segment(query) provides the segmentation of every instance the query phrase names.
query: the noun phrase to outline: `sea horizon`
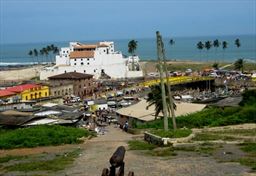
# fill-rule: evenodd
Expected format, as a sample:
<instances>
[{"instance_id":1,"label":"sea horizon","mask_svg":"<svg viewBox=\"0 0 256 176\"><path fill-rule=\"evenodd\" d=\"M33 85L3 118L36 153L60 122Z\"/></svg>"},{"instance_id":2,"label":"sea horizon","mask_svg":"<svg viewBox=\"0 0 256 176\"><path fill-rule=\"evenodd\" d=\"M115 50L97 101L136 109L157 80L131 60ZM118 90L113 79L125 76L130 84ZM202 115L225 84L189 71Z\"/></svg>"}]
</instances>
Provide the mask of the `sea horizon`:
<instances>
[{"instance_id":1,"label":"sea horizon","mask_svg":"<svg viewBox=\"0 0 256 176\"><path fill-rule=\"evenodd\" d=\"M168 41L172 38L163 37L164 44L165 46L166 56L168 60L177 60L182 61L186 60L193 61L211 61L215 62L226 61L228 62L233 61L239 58L242 58L256 62L256 34L241 34L237 35L231 34L233 35L229 35L195 36L182 36L172 37L176 43L171 46ZM36 62L34 58L30 57L28 54L29 50L36 48L38 51L43 47L53 44L59 48L64 47L68 47L70 41L57 41L55 42L45 42L23 43L14 43L0 44L0 65L17 65L32 64ZM125 39L83 40L77 41L83 43L93 43L101 41L115 41L115 51L121 51L125 55L129 55L127 46L129 41L133 39L138 41L136 53L142 61L156 60L156 45L155 38L147 38L137 38ZM228 43L228 49L223 50L221 46L218 48L213 47L209 50L204 49L200 51L196 48L196 44L200 41L204 42L209 40L212 41L214 40L217 39L221 42L226 40ZM51 62L55 61L54 55L50 54L48 58L40 56L38 57L41 62ZM235 39L240 39L241 47L237 48L234 44Z\"/></svg>"}]
</instances>

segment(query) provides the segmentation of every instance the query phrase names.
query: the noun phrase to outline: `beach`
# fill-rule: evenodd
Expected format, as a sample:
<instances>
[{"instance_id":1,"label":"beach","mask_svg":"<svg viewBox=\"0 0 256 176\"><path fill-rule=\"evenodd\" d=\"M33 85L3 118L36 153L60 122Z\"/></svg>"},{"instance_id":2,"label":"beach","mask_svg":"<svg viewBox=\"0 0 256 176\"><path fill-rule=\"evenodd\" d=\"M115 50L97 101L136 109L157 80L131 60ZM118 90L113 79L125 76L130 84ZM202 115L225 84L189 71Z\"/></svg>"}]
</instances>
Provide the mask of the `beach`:
<instances>
[{"instance_id":1,"label":"beach","mask_svg":"<svg viewBox=\"0 0 256 176\"><path fill-rule=\"evenodd\" d=\"M34 66L30 66L19 68L19 67L15 69L16 68L9 69L8 71L8 68L4 68L6 69L2 71L0 71L0 81L22 81L29 80L33 78L38 77L40 72L44 66L40 65L32 65Z\"/></svg>"}]
</instances>

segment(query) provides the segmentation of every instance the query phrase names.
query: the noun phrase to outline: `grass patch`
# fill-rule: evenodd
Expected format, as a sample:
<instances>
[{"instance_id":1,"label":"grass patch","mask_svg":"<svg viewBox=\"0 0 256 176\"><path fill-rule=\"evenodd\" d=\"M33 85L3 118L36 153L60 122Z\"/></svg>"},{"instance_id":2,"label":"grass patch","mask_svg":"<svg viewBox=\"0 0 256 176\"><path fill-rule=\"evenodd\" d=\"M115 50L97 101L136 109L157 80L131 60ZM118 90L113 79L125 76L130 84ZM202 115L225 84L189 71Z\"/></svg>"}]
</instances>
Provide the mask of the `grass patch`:
<instances>
[{"instance_id":1,"label":"grass patch","mask_svg":"<svg viewBox=\"0 0 256 176\"><path fill-rule=\"evenodd\" d=\"M11 160L20 160L26 158L26 156L15 156L7 155L9 156L1 157L0 160L0 164L3 163L9 162Z\"/></svg>"},{"instance_id":2,"label":"grass patch","mask_svg":"<svg viewBox=\"0 0 256 176\"><path fill-rule=\"evenodd\" d=\"M175 156L177 155L172 148L168 147L164 147L166 148L159 148L152 150L148 151L147 153L148 155L162 157Z\"/></svg>"},{"instance_id":3,"label":"grass patch","mask_svg":"<svg viewBox=\"0 0 256 176\"><path fill-rule=\"evenodd\" d=\"M25 172L38 171L46 171L53 172L65 169L67 165L71 164L78 155L79 155L80 151L79 149L64 154L58 155L53 159L49 160L38 160L24 163L20 163L5 167L4 169L8 171L21 171Z\"/></svg>"},{"instance_id":4,"label":"grass patch","mask_svg":"<svg viewBox=\"0 0 256 176\"><path fill-rule=\"evenodd\" d=\"M161 137L176 138L186 137L190 135L193 132L189 129L178 129L174 131L175 130L170 130L166 131L162 129L154 129L150 131L151 133Z\"/></svg>"},{"instance_id":5,"label":"grass patch","mask_svg":"<svg viewBox=\"0 0 256 176\"><path fill-rule=\"evenodd\" d=\"M226 136L218 134L206 133L199 133L192 139L195 141L207 141L218 140L233 141L238 139L239 138L229 137L231 136Z\"/></svg>"},{"instance_id":6,"label":"grass patch","mask_svg":"<svg viewBox=\"0 0 256 176\"><path fill-rule=\"evenodd\" d=\"M216 150L216 149L221 147L222 146L208 143L204 143L202 144L193 146L185 147L175 147L174 150L182 151L191 152L196 152L200 154L205 154L212 155L213 151Z\"/></svg>"},{"instance_id":7,"label":"grass patch","mask_svg":"<svg viewBox=\"0 0 256 176\"><path fill-rule=\"evenodd\" d=\"M239 158L239 163L246 166L250 167L252 170L256 171L256 159L255 158L245 157L240 159Z\"/></svg>"},{"instance_id":8,"label":"grass patch","mask_svg":"<svg viewBox=\"0 0 256 176\"><path fill-rule=\"evenodd\" d=\"M235 135L250 136L254 136L256 133L256 129L231 129L229 130L215 131L211 131L211 133L216 134L230 134Z\"/></svg>"},{"instance_id":9,"label":"grass patch","mask_svg":"<svg viewBox=\"0 0 256 176\"><path fill-rule=\"evenodd\" d=\"M239 145L241 145L241 150L243 150L243 151L248 153L251 154L255 155L256 158L256 143L244 143Z\"/></svg>"},{"instance_id":10,"label":"grass patch","mask_svg":"<svg viewBox=\"0 0 256 176\"><path fill-rule=\"evenodd\" d=\"M128 142L129 148L131 150L151 150L157 147L156 145L148 143L149 142L138 140L133 140Z\"/></svg>"},{"instance_id":11,"label":"grass patch","mask_svg":"<svg viewBox=\"0 0 256 176\"><path fill-rule=\"evenodd\" d=\"M0 134L0 149L6 149L19 148L28 147L47 146L51 145L72 144L79 143L82 141L78 138L85 137L90 135L92 134L88 131L84 129L75 128L71 127L55 126L46 126L42 125L44 126L38 126L20 129L11 130L3 131Z\"/></svg>"},{"instance_id":12,"label":"grass patch","mask_svg":"<svg viewBox=\"0 0 256 176\"><path fill-rule=\"evenodd\" d=\"M243 151L247 153L246 157L244 157L238 160L239 163L246 166L250 167L252 170L256 171L256 143L242 143L244 144L240 144L240 149Z\"/></svg>"}]
</instances>

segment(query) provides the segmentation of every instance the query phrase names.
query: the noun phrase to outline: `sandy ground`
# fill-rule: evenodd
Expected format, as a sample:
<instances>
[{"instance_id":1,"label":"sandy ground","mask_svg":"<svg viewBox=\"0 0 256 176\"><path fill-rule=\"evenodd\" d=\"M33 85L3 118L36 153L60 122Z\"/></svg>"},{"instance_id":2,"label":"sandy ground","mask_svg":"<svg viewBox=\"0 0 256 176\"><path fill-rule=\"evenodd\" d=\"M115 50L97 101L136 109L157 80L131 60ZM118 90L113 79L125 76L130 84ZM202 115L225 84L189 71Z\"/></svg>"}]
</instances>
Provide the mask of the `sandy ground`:
<instances>
[{"instance_id":1,"label":"sandy ground","mask_svg":"<svg viewBox=\"0 0 256 176\"><path fill-rule=\"evenodd\" d=\"M0 71L0 80L3 81L11 81L20 80L18 81L25 80L30 80L32 78L39 76L40 70L44 67L40 65L41 66L32 66L28 68L19 69L15 70L8 70Z\"/></svg>"}]
</instances>

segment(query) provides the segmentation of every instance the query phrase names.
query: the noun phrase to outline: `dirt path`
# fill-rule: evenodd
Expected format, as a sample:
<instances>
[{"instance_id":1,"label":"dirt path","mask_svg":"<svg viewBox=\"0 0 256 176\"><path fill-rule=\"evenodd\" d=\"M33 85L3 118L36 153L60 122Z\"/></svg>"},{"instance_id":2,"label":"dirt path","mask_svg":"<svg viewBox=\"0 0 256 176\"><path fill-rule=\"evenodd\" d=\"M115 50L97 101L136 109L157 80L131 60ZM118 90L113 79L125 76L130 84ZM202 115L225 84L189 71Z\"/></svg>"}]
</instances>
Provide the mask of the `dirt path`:
<instances>
[{"instance_id":1,"label":"dirt path","mask_svg":"<svg viewBox=\"0 0 256 176\"><path fill-rule=\"evenodd\" d=\"M249 169L236 163L220 163L216 161L213 157L208 157L197 155L179 155L167 158L159 157L153 157L144 155L137 151L131 151L127 150L125 157L125 170L126 174L130 171L134 171L136 176L162 176L174 175L193 176L211 176L242 175L246 175L246 173ZM108 129L108 133L104 135L100 136L89 141L85 144L80 146L85 150L80 157L74 162L72 166L63 171L53 174L56 175L93 176L101 175L102 169L108 167L109 167L109 159L117 147L121 145L125 146L127 149L127 141L131 140L134 136L125 133L119 129L111 126L106 129Z\"/></svg>"}]
</instances>

